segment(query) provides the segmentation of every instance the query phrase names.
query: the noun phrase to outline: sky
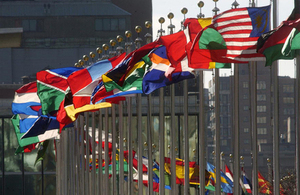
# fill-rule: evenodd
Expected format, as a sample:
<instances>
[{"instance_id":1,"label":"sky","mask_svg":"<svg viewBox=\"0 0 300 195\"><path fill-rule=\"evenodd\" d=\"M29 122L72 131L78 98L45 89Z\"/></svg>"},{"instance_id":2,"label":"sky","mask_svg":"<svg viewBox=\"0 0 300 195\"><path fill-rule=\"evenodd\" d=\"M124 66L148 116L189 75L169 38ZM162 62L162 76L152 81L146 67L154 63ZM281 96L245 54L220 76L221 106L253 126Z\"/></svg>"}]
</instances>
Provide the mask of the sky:
<instances>
[{"instance_id":1,"label":"sky","mask_svg":"<svg viewBox=\"0 0 300 195\"><path fill-rule=\"evenodd\" d=\"M175 25L175 32L179 31L181 27L181 22L184 18L184 16L181 12L182 8L187 8L188 10L187 15L186 13L185 18L196 18L199 13L200 13L200 9L197 5L199 1L189 0L152 0L153 6L153 14L152 22L153 33L152 33L154 41L157 37L158 33L157 33L161 26L158 21L160 17L165 17L165 23L161 27L165 30L165 34L169 34L167 26L171 23L167 16L171 11L174 15L174 18L172 20L172 24ZM294 0L277 0L277 26L283 21L287 19L291 13L294 7ZM279 60L279 76L287 76L294 77L294 60ZM211 17L215 14L212 11L215 6L215 2L212 0L201 0L204 2L204 6L201 10L205 17ZM232 4L234 0L219 0L216 5L219 10L221 10L217 13L220 13L230 9ZM256 7L266 6L273 2L269 0L255 0ZM249 7L249 0L237 0L235 1L239 4L239 8L245 7ZM230 71L222 71L224 73L220 72L220 76L230 74ZM271 10L274 10L272 5ZM273 17L273 11L271 13Z\"/></svg>"}]
</instances>

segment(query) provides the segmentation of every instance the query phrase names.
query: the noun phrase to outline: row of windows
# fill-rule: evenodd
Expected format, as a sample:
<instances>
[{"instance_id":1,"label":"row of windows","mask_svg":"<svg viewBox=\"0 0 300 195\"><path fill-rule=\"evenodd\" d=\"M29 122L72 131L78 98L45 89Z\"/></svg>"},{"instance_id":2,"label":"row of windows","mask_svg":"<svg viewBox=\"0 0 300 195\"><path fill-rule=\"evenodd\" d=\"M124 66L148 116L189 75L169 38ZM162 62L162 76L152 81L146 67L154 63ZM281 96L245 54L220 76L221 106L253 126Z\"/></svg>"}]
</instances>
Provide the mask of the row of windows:
<instances>
[{"instance_id":1,"label":"row of windows","mask_svg":"<svg viewBox=\"0 0 300 195\"><path fill-rule=\"evenodd\" d=\"M266 89L266 82L264 81L257 81L257 89ZM243 88L249 88L249 82L243 82Z\"/></svg>"},{"instance_id":2,"label":"row of windows","mask_svg":"<svg viewBox=\"0 0 300 195\"><path fill-rule=\"evenodd\" d=\"M267 128L257 128L257 134L263 135L267 134ZM244 128L244 133L248 133L249 132L249 128Z\"/></svg>"},{"instance_id":3,"label":"row of windows","mask_svg":"<svg viewBox=\"0 0 300 195\"><path fill-rule=\"evenodd\" d=\"M95 22L95 30L98 31L125 31L126 29L126 22L125 18L104 18L102 19L96 19ZM40 19L36 20L37 19L31 19L29 20L22 20L21 24L17 25L19 26L21 25L22 26L24 31L31 32L43 32L44 30L44 20Z\"/></svg>"},{"instance_id":4,"label":"row of windows","mask_svg":"<svg viewBox=\"0 0 300 195\"><path fill-rule=\"evenodd\" d=\"M266 123L267 119L266 117L257 117L257 121L258 125L260 123ZM243 122L248 122L249 121L249 117L245 116L243 119Z\"/></svg>"},{"instance_id":5,"label":"row of windows","mask_svg":"<svg viewBox=\"0 0 300 195\"><path fill-rule=\"evenodd\" d=\"M266 112L266 106L257 106L257 112ZM246 105L246 106L243 107L243 110L246 111L251 110L248 108L250 107Z\"/></svg>"}]
</instances>

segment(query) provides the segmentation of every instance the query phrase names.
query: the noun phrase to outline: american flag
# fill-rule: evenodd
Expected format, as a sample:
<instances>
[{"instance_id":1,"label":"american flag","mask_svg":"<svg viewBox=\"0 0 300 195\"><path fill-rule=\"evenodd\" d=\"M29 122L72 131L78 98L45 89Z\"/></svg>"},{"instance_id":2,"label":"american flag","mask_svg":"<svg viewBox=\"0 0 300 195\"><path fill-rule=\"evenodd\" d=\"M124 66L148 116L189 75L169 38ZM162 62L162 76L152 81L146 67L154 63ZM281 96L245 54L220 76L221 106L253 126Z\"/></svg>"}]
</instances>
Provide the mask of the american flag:
<instances>
[{"instance_id":1,"label":"american flag","mask_svg":"<svg viewBox=\"0 0 300 195\"><path fill-rule=\"evenodd\" d=\"M221 56L224 58L230 59L243 62L252 61L265 61L264 55L256 53L256 47L257 41L260 35L265 32L269 31L269 20L270 6L266 6L264 7L256 7L240 8L228 10L220 14L213 17L212 23L214 27L222 36L225 42L227 48L227 52L226 56Z\"/></svg>"}]
</instances>

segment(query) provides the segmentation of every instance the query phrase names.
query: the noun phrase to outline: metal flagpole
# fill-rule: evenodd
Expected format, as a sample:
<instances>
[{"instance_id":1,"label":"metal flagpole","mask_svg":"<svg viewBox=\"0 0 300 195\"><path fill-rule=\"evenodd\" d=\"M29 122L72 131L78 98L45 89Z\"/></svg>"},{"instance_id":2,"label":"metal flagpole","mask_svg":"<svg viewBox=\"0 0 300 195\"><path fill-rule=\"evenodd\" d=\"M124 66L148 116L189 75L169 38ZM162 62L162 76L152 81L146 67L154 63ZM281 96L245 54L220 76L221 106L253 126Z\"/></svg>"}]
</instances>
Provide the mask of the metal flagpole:
<instances>
[{"instance_id":1,"label":"metal flagpole","mask_svg":"<svg viewBox=\"0 0 300 195\"><path fill-rule=\"evenodd\" d=\"M188 119L188 85L187 80L184 80L183 83L183 97L184 101L183 110L184 118L183 122L184 138L184 180L184 194L189 194L189 187L190 189L189 180L189 138ZM182 23L184 23L185 19L185 14L189 11L185 8L184 7L181 11L184 15L184 19ZM183 24L182 27L183 29Z\"/></svg>"},{"instance_id":2,"label":"metal flagpole","mask_svg":"<svg viewBox=\"0 0 300 195\"><path fill-rule=\"evenodd\" d=\"M279 177L280 179L279 164L279 123L278 119L279 119L278 113L279 113L278 107L279 103L279 99L278 78L278 63L277 61L273 63L272 67L272 71L273 83L272 82L273 88L273 166L274 172L273 170L274 178L274 185L273 183L274 190L273 194L275 195L279 195L280 184ZM277 27L277 0L273 0L273 27Z\"/></svg>"},{"instance_id":3,"label":"metal flagpole","mask_svg":"<svg viewBox=\"0 0 300 195\"><path fill-rule=\"evenodd\" d=\"M251 124L252 132L252 155L253 159L252 160L253 167L252 178L253 194L258 194L258 157L257 134L257 64L256 62L252 62L251 64L250 62L251 70L251 96L252 94L251 101L251 118L252 126Z\"/></svg>"},{"instance_id":4,"label":"metal flagpole","mask_svg":"<svg viewBox=\"0 0 300 195\"><path fill-rule=\"evenodd\" d=\"M103 152L102 145L102 140L103 122L102 109L99 109L99 118L98 135L98 168L98 191L99 195L102 195L103 190L102 186L103 187L104 180L103 179L102 162L102 150Z\"/></svg>"},{"instance_id":5,"label":"metal flagpole","mask_svg":"<svg viewBox=\"0 0 300 195\"><path fill-rule=\"evenodd\" d=\"M152 131L153 127L152 112L152 102L151 104L152 97L150 93L149 95L147 95L148 108L147 113L147 132L148 154L148 194L151 195L153 194L153 167L152 148ZM148 31L145 36L147 44L151 42L152 40L152 36ZM145 26L149 31L152 25L151 22L147 21L145 22Z\"/></svg>"},{"instance_id":6,"label":"metal flagpole","mask_svg":"<svg viewBox=\"0 0 300 195\"><path fill-rule=\"evenodd\" d=\"M200 195L204 195L205 193L205 173L206 161L205 156L206 146L205 142L206 138L205 129L205 121L204 102L204 92L203 94L204 88L204 81L203 83L204 78L204 74L202 70L200 70L199 72L198 70L199 76L198 75L199 82L198 80L199 88L199 105L198 124L199 139L198 143L199 147L198 150L199 154L199 177L200 189L199 193ZM202 14L202 6L203 8L205 2L201 1L197 4L200 9L200 13L197 18L203 18L205 14Z\"/></svg>"},{"instance_id":7,"label":"metal flagpole","mask_svg":"<svg viewBox=\"0 0 300 195\"><path fill-rule=\"evenodd\" d=\"M111 111L111 115L112 115L111 119L112 127L112 178L113 184L112 189L113 187L112 191L114 195L117 194L117 183L116 166L116 116L115 109L116 109L114 104L112 104Z\"/></svg>"},{"instance_id":8,"label":"metal flagpole","mask_svg":"<svg viewBox=\"0 0 300 195\"><path fill-rule=\"evenodd\" d=\"M105 141L104 148L105 170L104 180L105 182L105 194L110 194L110 190L109 173L109 146L108 142L109 132L109 108L105 108L105 128L104 126L105 134Z\"/></svg>"},{"instance_id":9,"label":"metal flagpole","mask_svg":"<svg viewBox=\"0 0 300 195\"><path fill-rule=\"evenodd\" d=\"M128 146L128 194L133 194L133 174L132 170L133 164L132 141L132 107L132 99L133 98L129 97L127 99L127 109L128 117L127 124L128 124L127 128ZM132 35L131 31L127 31L126 30L125 35L127 38L127 42L125 43L126 51L127 54L131 52L131 49L132 43L130 40L130 39Z\"/></svg>"},{"instance_id":10,"label":"metal flagpole","mask_svg":"<svg viewBox=\"0 0 300 195\"><path fill-rule=\"evenodd\" d=\"M86 163L85 182L84 180L85 184L85 193L88 194L89 194L89 164L90 152L89 148L90 150L89 143L90 145L89 138L89 114L87 111L85 114L84 112L85 120L85 145L86 143L85 148L86 149L85 152L86 157L85 159Z\"/></svg>"},{"instance_id":11,"label":"metal flagpole","mask_svg":"<svg viewBox=\"0 0 300 195\"><path fill-rule=\"evenodd\" d=\"M220 159L220 135L220 98L219 94L220 86L219 73L219 69L217 68L215 68L215 155L215 163L216 171L215 169L216 175L215 194L217 195L221 194L221 186ZM215 2L215 6L213 10L212 10L215 14L216 15L219 10L217 7L217 1L219 0L212 0Z\"/></svg>"},{"instance_id":12,"label":"metal flagpole","mask_svg":"<svg viewBox=\"0 0 300 195\"><path fill-rule=\"evenodd\" d=\"M136 99L136 105L137 111L136 109L137 117L137 127L138 145L138 190L139 194L143 194L143 170L142 172L143 166L143 140L142 133L143 135L142 124L142 103L142 99L141 94L137 94ZM135 40L136 47L137 49L141 47L141 44L142 40L139 36L139 33L142 31L142 27L140 26L136 26L135 29L138 35L136 39Z\"/></svg>"},{"instance_id":13,"label":"metal flagpole","mask_svg":"<svg viewBox=\"0 0 300 195\"><path fill-rule=\"evenodd\" d=\"M296 173L296 194L300 194L300 187L299 189L300 183L300 165L299 167L300 159L300 123L299 119L300 115L300 88L299 90L300 84L300 54L298 50L296 58L296 82L295 86L296 92L296 141L295 139L296 145L296 161L295 165ZM295 14L300 14L300 0L295 0Z\"/></svg>"},{"instance_id":14,"label":"metal flagpole","mask_svg":"<svg viewBox=\"0 0 300 195\"><path fill-rule=\"evenodd\" d=\"M163 169L165 162L165 134L164 121L165 123L164 117L165 119L164 112L164 88L160 88L159 91L159 162L160 166L159 173L160 177L159 188L159 193L160 195L164 195L165 193L165 176L164 167ZM157 31L161 37L164 31L162 28L162 25L165 21L166 20L162 17L159 18L159 24L160 22L161 26L160 30Z\"/></svg>"},{"instance_id":15,"label":"metal flagpole","mask_svg":"<svg viewBox=\"0 0 300 195\"><path fill-rule=\"evenodd\" d=\"M300 82L300 58L299 51L296 58L296 80L295 90L296 89L296 129L296 165L295 163L296 171L296 185L294 186L298 186L296 189L296 194L300 194L300 188L299 190L300 182L300 165L299 167L300 159L300 123L299 119L300 115L300 88L299 90Z\"/></svg>"},{"instance_id":16,"label":"metal flagpole","mask_svg":"<svg viewBox=\"0 0 300 195\"><path fill-rule=\"evenodd\" d=\"M235 183L236 184L238 184L240 180L240 160L239 155L240 151L239 130L239 66L238 64L234 64L234 81L233 88L234 86L233 93L234 91L233 100L233 113L234 123L233 125L234 131L233 138L234 136L233 163L233 179ZM239 195L240 193L240 187L239 185L234 185L234 189L233 191L235 195ZM240 5L235 1L232 5L235 8Z\"/></svg>"},{"instance_id":17,"label":"metal flagpole","mask_svg":"<svg viewBox=\"0 0 300 195\"><path fill-rule=\"evenodd\" d=\"M187 80L184 80L183 83L184 106L184 122L183 120L184 126L184 168L185 172L184 177L184 194L189 194L189 155L189 139L188 120L188 87Z\"/></svg>"},{"instance_id":18,"label":"metal flagpole","mask_svg":"<svg viewBox=\"0 0 300 195\"><path fill-rule=\"evenodd\" d=\"M171 131L170 144L170 157L171 163L170 161L171 169L171 194L178 194L178 192L176 184L176 154L175 150L176 144L176 134L177 136L175 125L175 86L176 85L172 84L170 86L170 105L171 117L171 121L170 128L171 126L170 133ZM173 34L173 29L176 27L172 24L172 20L174 16L174 14L170 12L167 17L170 19L170 24L168 27L170 30L170 34Z\"/></svg>"}]
</instances>

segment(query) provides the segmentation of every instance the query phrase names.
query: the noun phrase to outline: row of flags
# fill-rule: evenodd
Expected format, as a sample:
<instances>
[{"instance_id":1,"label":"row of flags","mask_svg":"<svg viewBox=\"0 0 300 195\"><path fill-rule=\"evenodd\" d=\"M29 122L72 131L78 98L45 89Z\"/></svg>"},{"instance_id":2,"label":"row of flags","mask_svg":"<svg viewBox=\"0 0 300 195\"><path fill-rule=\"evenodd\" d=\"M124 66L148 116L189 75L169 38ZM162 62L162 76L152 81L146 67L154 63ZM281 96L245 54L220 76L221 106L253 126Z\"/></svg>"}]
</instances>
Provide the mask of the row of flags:
<instances>
[{"instance_id":1,"label":"row of flags","mask_svg":"<svg viewBox=\"0 0 300 195\"><path fill-rule=\"evenodd\" d=\"M187 18L184 23L185 29L173 34L164 36L135 50L128 54L123 53L108 59L103 59L87 67L70 67L40 71L36 73L37 80L27 84L16 90L14 99L12 103L12 110L13 116L11 120L15 130L19 146L16 153L33 151L37 144L50 139L57 138L64 128L72 127L79 114L89 111L97 111L102 108L108 108L113 104L124 100L129 96L133 96L139 93L149 94L158 89L184 80L194 78L196 69L229 68L231 63L247 63L251 61L266 61L266 65L271 65L273 61L280 59L291 59L295 57L295 51L300 49L300 15L294 15L270 32L269 25L270 6L260 7L240 8L228 10L211 18ZM230 188L230 180L225 179L227 183L222 187L223 191ZM213 167L208 166L210 175L213 175ZM181 167L184 162L179 160L178 163Z\"/></svg>"}]
</instances>

